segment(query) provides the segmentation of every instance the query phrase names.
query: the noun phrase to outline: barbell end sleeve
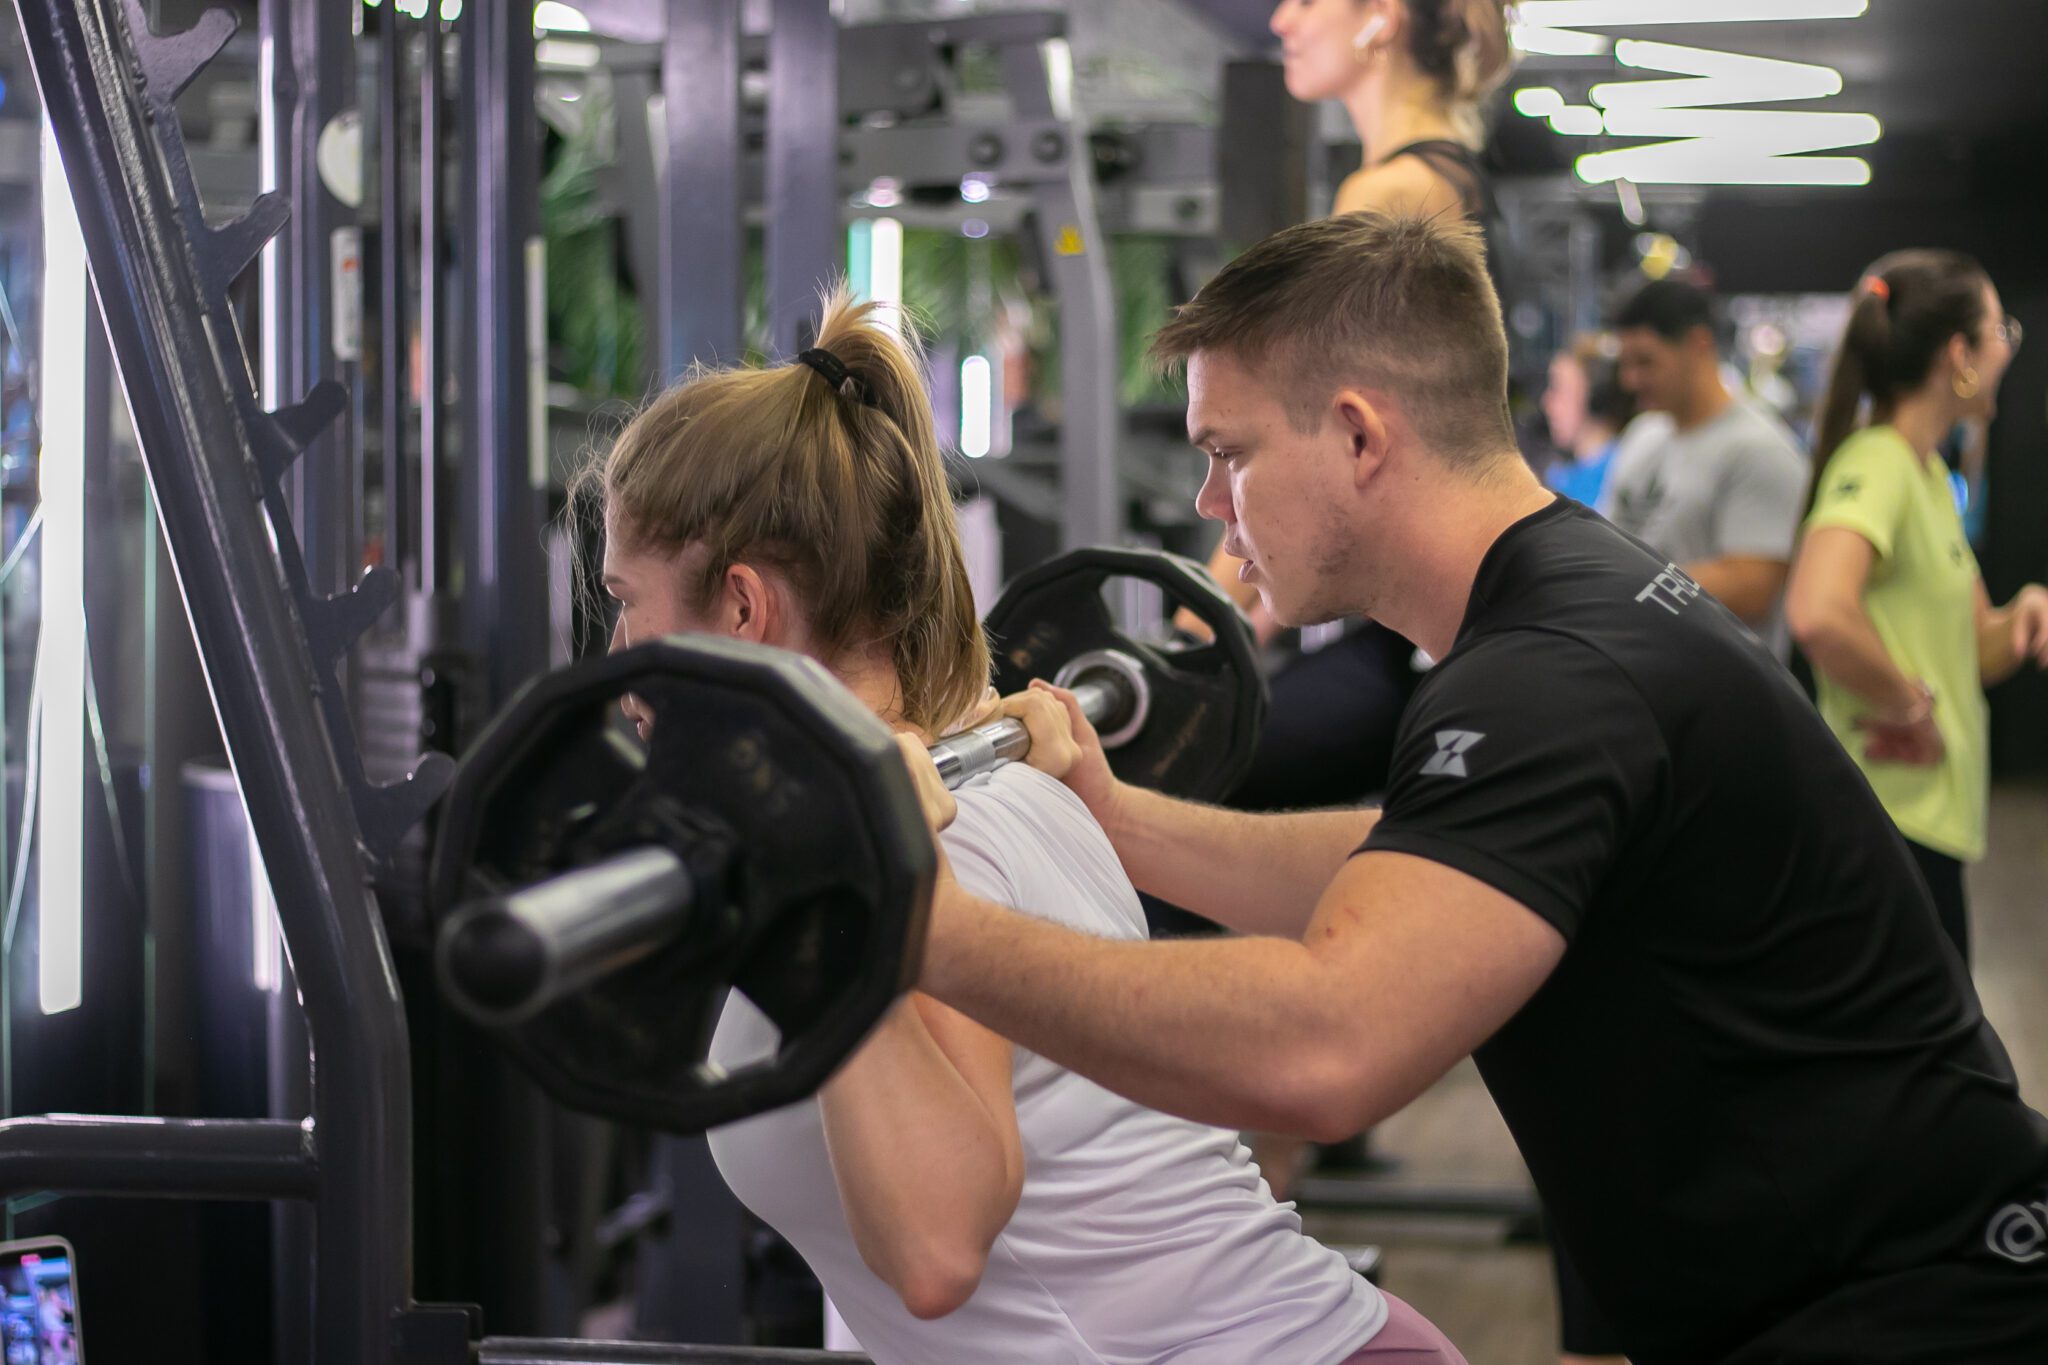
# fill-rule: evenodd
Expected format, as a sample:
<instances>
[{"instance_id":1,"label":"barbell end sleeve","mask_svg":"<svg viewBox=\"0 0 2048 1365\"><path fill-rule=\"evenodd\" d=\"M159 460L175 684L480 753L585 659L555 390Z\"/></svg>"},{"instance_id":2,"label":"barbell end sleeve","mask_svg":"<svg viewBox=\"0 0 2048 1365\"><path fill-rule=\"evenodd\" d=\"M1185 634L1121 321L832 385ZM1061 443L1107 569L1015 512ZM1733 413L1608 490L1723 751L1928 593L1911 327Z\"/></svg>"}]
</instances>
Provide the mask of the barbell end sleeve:
<instances>
[{"instance_id":1,"label":"barbell end sleeve","mask_svg":"<svg viewBox=\"0 0 2048 1365\"><path fill-rule=\"evenodd\" d=\"M543 992L548 972L547 953L539 938L505 909L502 901L495 898L465 906L442 934L437 950L444 990L463 1012L478 1020L515 1021L531 1016L534 1000Z\"/></svg>"},{"instance_id":2,"label":"barbell end sleeve","mask_svg":"<svg viewBox=\"0 0 2048 1365\"><path fill-rule=\"evenodd\" d=\"M462 1013L486 1026L503 1027L524 1022L593 981L640 960L684 931L696 897L695 882L683 860L669 848L649 844L557 876L467 904L448 919L436 944L436 964L443 991Z\"/></svg>"}]
</instances>

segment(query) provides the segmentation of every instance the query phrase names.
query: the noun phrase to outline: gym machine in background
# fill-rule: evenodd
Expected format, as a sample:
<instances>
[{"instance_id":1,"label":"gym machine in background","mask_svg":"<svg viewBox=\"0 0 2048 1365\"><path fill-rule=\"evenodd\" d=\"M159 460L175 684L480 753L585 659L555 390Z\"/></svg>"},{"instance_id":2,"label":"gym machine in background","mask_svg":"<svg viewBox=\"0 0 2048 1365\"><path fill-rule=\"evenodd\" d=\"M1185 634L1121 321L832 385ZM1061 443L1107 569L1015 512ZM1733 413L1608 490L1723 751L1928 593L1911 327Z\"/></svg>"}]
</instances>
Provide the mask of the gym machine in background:
<instances>
[{"instance_id":1,"label":"gym machine in background","mask_svg":"<svg viewBox=\"0 0 2048 1365\"><path fill-rule=\"evenodd\" d=\"M476 1345L473 1312L417 1305L413 1294L483 1300L494 1326L573 1331L602 1190L561 1196L563 1170L607 1159L612 1129L570 1118L438 1000L419 825L479 717L549 663L546 565L538 550L549 497L533 123L536 44L521 7L472 5L453 22L376 6L360 39L319 0L262 0L257 61L265 193L235 222L206 218L172 102L234 33L220 14L179 35L154 36L136 0L26 0L17 7L79 209L94 275L236 780L195 779L192 799L223 816L207 856L230 850L239 872L218 881L233 953L265 959L269 889L285 940L256 996L268 1051L252 1117L235 1120L11 1120L0 1132L8 1190L85 1190L270 1201L276 1359L428 1361L592 1358L549 1346ZM869 190L906 164L1018 200L1062 312L1067 375L1052 516L1070 539L1115 538L1132 495L1119 474L1113 314L1092 180L1120 165L1119 213L1161 213L1129 168L1189 161L1187 139L1163 132L1090 139L1063 100L1056 15L838 29L824 0L776 0L765 44L742 37L736 3L593 4L591 27L658 51L666 150L644 181L658 191L655 373L674 377L695 357L738 358L747 204L762 201L774 352L808 339L817 285L838 273L847 181ZM1213 796L1257 724L1249 650L1171 655L1116 623L1163 620L1171 583L1099 555L1025 577L990 617L1011 666L1075 664L1084 689L1133 732L1118 761L1152 763L1155 785ZM647 1187L603 1219L596 1243L637 1240L638 1332L665 1338L739 1340L746 1229L699 1145L661 1137ZM957 103L949 74L967 47L993 52L1014 118ZM740 70L766 60L765 151L752 161ZM352 134L380 149L369 184L346 175ZM675 968L674 896L662 891L665 946L638 959ZM913 99L919 107L846 128L846 109ZM228 296L244 276L261 290L249 329ZM703 843L690 843L692 889L718 884ZM368 320L355 315L345 262L370 281ZM885 973L887 936L865 962L891 990L906 977ZM959 740L979 753L1008 751L1015 735ZM1105 606L1104 582L1151 582ZM827 982L767 995L825 1001ZM847 81L888 74L889 94ZM254 842L235 842L245 804Z\"/></svg>"},{"instance_id":2,"label":"gym machine in background","mask_svg":"<svg viewBox=\"0 0 2048 1365\"><path fill-rule=\"evenodd\" d=\"M405 636L446 588L424 543L428 530L462 532L463 602L481 589L499 611L430 639L472 640L509 683L546 664L500 631L507 620L540 641L535 540L540 503L528 430L530 199L514 178L533 164L505 110L530 107L531 29L500 6L474 6L456 28L467 118L460 197L472 226L452 269L464 279L467 416L457 433L475 458L420 460L401 404L401 437L381 448L387 530L380 566L351 588L353 497L320 499L336 472L312 464L349 443L332 433L352 402L326 366L320 306L343 301L307 287L303 316L284 310L318 260L290 256L296 237L268 260L279 331L266 353L250 355L230 291L288 221L307 167L290 159L319 139L314 80L348 82L306 54L331 34L312 3L268 12L273 91L294 93L272 113L275 186L234 222L207 220L172 102L233 35L233 18L216 12L182 35L153 36L138 3L18 5L45 110L54 129L168 543L256 846L244 890L272 889L294 982L269 984L279 1002L302 1001L307 1035L282 1069L305 1083L309 1050L320 1062L297 1110L283 1088L269 1097L282 1113L234 1120L19 1119L0 1127L0 1167L9 1193L80 1191L274 1202L306 1213L279 1230L277 1260L310 1268L309 1277L279 1286L280 1316L306 1319L255 1358L451 1361L473 1356L471 1312L415 1304L413 1055L402 1008L434 994L398 995L389 939L407 933L408 838L450 770L433 756L398 761L399 781L364 760L375 718L350 712L367 629L387 619ZM405 389L410 334L388 309L376 358L392 392ZM300 513L310 526L332 515L344 529L336 581L298 539ZM467 517L431 515L435 482L450 463L465 471ZM378 228L406 232L403 177L386 174ZM436 89L445 68L425 34L418 79ZM444 222L432 192L421 195L423 223ZM447 242L430 238L418 257L439 264ZM417 718L394 730L417 756ZM438 127L444 98L426 100L423 122ZM380 240L374 255L403 262L407 253ZM538 1235L516 1249L530 1263L542 1253ZM396 82L402 63L385 61L378 80Z\"/></svg>"},{"instance_id":3,"label":"gym machine in background","mask_svg":"<svg viewBox=\"0 0 2048 1365\"><path fill-rule=\"evenodd\" d=\"M213 16L183 35L153 36L133 0L25 0L19 8L47 113L55 130L115 353L241 796L247 807L305 1015L312 1068L306 1116L236 1119L26 1118L0 1124L0 1186L11 1194L34 1190L272 1201L309 1210L309 1356L324 1363L592 1359L589 1347L477 1339L476 1311L414 1300L413 1056L386 929L405 932L409 836L450 777L447 761L429 753L399 782L379 782L364 764L340 675L357 642L411 587L424 594L430 560L402 539L415 515L391 509L386 563L338 594L313 581L295 529L293 494L307 455L350 404L342 386L323 376L301 395L275 365L272 394L295 401L265 407L227 293L291 216L289 194L266 192L243 218L217 226L205 220L171 101L230 36L233 22ZM524 441L489 441L490 423L519 412L524 274L524 251L502 250L462 265L476 323L465 338L472 390L499 396L462 436L497 463L465 462L474 484L463 497L493 530L463 551L467 583L505 611L528 600L490 538L533 526L539 499ZM466 109L479 109L517 86L531 35L481 5L460 30ZM479 134L464 166L466 216L482 242L495 208L508 243L524 243L506 186L515 144ZM916 861L902 862L911 796L901 768L870 763L865 771L874 810L897 812L899 828L871 865L897 888L894 904L918 905ZM913 937L899 915L899 933L878 935L858 974L874 1011L907 979L903 948ZM754 985L787 1014L830 982L764 985ZM811 1085L862 1032L848 1025L797 1079ZM1179 713L1164 689L1151 688L1147 731ZM1178 658L1184 672L1226 655L1214 646ZM673 1359L769 1358L745 1352L678 1351ZM689 727L669 723L650 753L681 742ZM1151 646L1121 637L1103 642L1136 659ZM416 465L393 448L383 466L403 476ZM493 673L521 666L492 648Z\"/></svg>"}]
</instances>

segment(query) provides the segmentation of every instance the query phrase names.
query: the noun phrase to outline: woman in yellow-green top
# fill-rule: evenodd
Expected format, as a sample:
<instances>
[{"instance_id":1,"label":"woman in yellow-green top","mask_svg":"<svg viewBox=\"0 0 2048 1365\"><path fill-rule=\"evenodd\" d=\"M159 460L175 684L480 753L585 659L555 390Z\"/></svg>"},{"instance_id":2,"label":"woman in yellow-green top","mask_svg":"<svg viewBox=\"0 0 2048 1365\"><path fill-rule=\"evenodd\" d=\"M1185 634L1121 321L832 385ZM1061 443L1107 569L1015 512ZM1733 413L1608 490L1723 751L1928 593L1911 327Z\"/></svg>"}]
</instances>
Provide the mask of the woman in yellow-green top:
<instances>
[{"instance_id":1,"label":"woman in yellow-green top","mask_svg":"<svg viewBox=\"0 0 2048 1365\"><path fill-rule=\"evenodd\" d=\"M1857 761L1915 854L1945 929L1968 961L1968 932L1962 868L1984 852L1988 787L1988 710L1983 689L2011 675L2028 659L2048 665L2048 589L2030 583L2003 608L1993 607L1967 539L1939 445L1958 423L1991 419L1998 385L2021 339L2020 325L2005 314L1996 289L1976 261L1954 252L1918 250L1891 254L1872 267L1859 285L1822 409L1809 511L1787 592L1787 620L1815 670L1821 713ZM1868 424L1857 429L1868 400Z\"/></svg>"}]
</instances>

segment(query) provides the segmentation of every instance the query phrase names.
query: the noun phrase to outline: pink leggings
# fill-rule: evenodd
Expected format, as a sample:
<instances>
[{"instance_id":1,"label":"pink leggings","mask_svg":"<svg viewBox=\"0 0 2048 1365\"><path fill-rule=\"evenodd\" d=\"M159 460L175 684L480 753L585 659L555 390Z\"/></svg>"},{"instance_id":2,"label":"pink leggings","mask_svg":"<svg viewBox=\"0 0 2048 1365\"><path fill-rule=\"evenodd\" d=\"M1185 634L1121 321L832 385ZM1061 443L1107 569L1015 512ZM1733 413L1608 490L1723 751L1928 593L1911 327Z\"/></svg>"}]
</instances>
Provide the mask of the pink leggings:
<instances>
[{"instance_id":1,"label":"pink leggings","mask_svg":"<svg viewBox=\"0 0 2048 1365\"><path fill-rule=\"evenodd\" d=\"M1467 1365L1466 1359L1447 1337L1411 1306L1393 1295L1380 1291L1389 1308L1388 1319L1379 1332L1367 1343L1345 1360L1341 1365Z\"/></svg>"}]
</instances>

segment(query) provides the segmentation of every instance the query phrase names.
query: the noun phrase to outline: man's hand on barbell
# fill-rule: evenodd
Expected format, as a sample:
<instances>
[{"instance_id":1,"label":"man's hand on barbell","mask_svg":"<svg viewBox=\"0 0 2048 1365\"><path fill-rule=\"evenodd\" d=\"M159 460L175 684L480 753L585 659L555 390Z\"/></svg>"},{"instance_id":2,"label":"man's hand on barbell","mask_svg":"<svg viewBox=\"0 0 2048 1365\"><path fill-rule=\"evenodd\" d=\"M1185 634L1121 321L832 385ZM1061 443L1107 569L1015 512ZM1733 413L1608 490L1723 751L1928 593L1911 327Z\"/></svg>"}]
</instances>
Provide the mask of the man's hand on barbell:
<instances>
[{"instance_id":1,"label":"man's hand on barbell","mask_svg":"<svg viewBox=\"0 0 2048 1365\"><path fill-rule=\"evenodd\" d=\"M1102 822L1114 804L1119 783L1111 769L1098 736L1073 693L1040 680L1032 682L1027 690L1001 699L1000 714L1023 722L1032 741L1023 761L1068 785Z\"/></svg>"}]
</instances>

